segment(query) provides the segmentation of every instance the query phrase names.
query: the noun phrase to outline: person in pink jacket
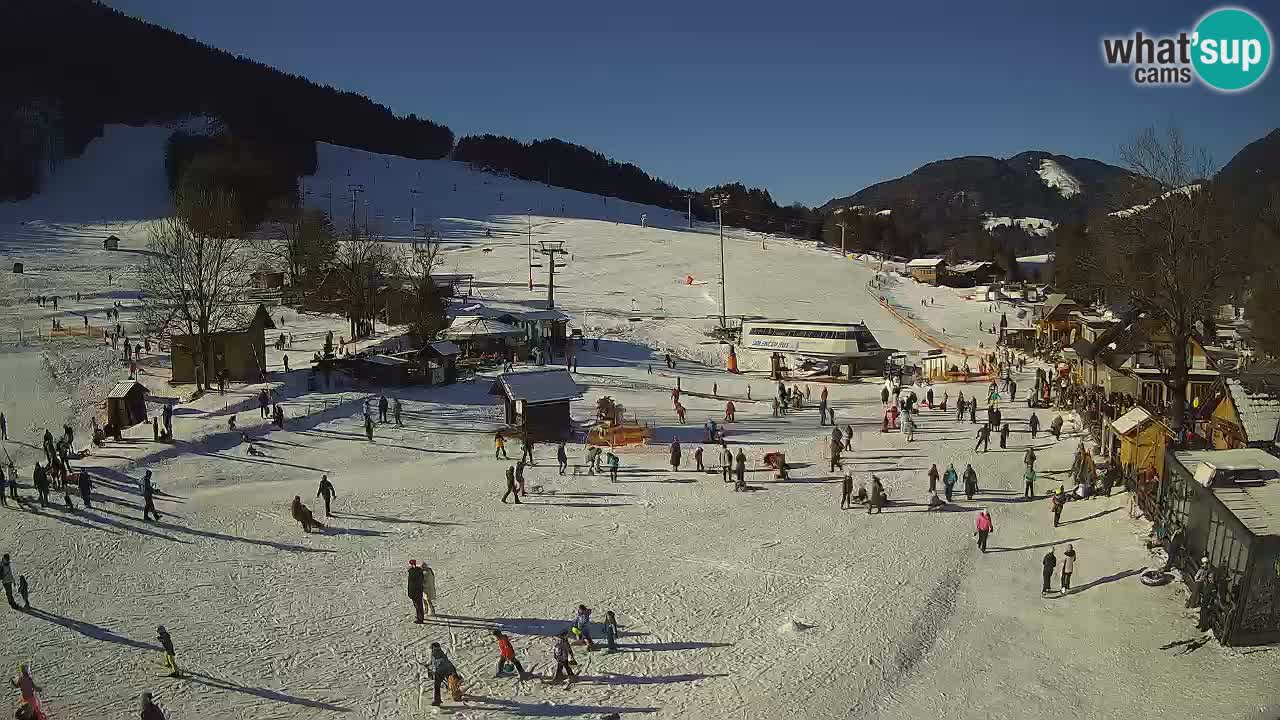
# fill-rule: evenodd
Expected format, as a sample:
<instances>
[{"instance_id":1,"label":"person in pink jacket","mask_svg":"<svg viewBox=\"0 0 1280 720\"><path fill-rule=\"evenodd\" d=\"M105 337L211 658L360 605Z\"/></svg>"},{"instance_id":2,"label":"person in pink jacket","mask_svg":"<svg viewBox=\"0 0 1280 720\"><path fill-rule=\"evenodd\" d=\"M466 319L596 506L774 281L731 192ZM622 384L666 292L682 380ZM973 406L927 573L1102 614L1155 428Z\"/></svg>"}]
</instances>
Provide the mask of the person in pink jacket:
<instances>
[{"instance_id":1,"label":"person in pink jacket","mask_svg":"<svg viewBox=\"0 0 1280 720\"><path fill-rule=\"evenodd\" d=\"M990 533L994 531L993 523L987 509L981 509L978 514L975 521L975 534L977 537L977 546L984 554L987 550L987 539Z\"/></svg>"}]
</instances>

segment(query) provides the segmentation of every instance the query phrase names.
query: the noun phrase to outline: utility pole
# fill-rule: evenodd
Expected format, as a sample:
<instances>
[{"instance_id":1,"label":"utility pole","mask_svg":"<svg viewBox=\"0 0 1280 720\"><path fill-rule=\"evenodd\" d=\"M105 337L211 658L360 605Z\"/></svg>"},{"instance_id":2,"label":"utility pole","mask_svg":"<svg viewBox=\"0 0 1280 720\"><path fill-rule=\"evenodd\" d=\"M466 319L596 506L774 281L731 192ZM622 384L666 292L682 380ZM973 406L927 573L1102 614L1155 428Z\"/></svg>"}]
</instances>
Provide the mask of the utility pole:
<instances>
[{"instance_id":1,"label":"utility pole","mask_svg":"<svg viewBox=\"0 0 1280 720\"><path fill-rule=\"evenodd\" d=\"M417 226L416 223L416 207L417 197L423 193L416 187L414 187L409 190L411 197L411 217L410 222L411 236L415 231Z\"/></svg>"},{"instance_id":2,"label":"utility pole","mask_svg":"<svg viewBox=\"0 0 1280 720\"><path fill-rule=\"evenodd\" d=\"M556 268L566 267L566 264L557 262L556 256L569 253L564 247L564 241L540 241L540 253L549 257L548 258L549 279L547 301L547 309L554 309L554 278Z\"/></svg>"},{"instance_id":3,"label":"utility pole","mask_svg":"<svg viewBox=\"0 0 1280 720\"><path fill-rule=\"evenodd\" d=\"M692 208L692 199L695 195L692 193L687 193L686 195L688 203L687 218L688 228L691 229L693 228Z\"/></svg>"},{"instance_id":4,"label":"utility pole","mask_svg":"<svg viewBox=\"0 0 1280 720\"><path fill-rule=\"evenodd\" d=\"M845 222L842 221L836 224L841 228L841 247L842 257L846 256L845 248L846 248L845 236L847 225Z\"/></svg>"},{"instance_id":5,"label":"utility pole","mask_svg":"<svg viewBox=\"0 0 1280 720\"><path fill-rule=\"evenodd\" d=\"M529 280L528 285L529 291L533 291L534 287L533 280L533 271L534 265L533 261L531 208L527 210L528 234L527 241L529 272Z\"/></svg>"},{"instance_id":6,"label":"utility pole","mask_svg":"<svg viewBox=\"0 0 1280 720\"><path fill-rule=\"evenodd\" d=\"M352 211L351 226L353 237L356 232L358 225L358 218L357 211L358 207L357 200L357 195L364 192L365 188L362 184L354 183L348 185L348 189L351 194Z\"/></svg>"},{"instance_id":7,"label":"utility pole","mask_svg":"<svg viewBox=\"0 0 1280 720\"><path fill-rule=\"evenodd\" d=\"M720 232L720 239L721 293L722 297L721 306L721 328L727 328L726 315L725 266L724 253L724 240L723 207L729 202L729 196L726 194L717 194L712 197L712 202L717 211L717 215Z\"/></svg>"}]
</instances>

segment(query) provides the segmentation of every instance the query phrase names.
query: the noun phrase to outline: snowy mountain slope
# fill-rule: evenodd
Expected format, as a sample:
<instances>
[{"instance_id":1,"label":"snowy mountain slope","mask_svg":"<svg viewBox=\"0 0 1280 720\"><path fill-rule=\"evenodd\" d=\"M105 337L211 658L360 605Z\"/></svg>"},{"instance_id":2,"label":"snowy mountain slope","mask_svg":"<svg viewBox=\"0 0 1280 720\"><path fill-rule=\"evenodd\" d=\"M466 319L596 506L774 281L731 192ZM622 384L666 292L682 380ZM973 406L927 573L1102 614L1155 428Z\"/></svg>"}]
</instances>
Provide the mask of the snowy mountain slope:
<instances>
[{"instance_id":1,"label":"snowy mountain slope","mask_svg":"<svg viewBox=\"0 0 1280 720\"><path fill-rule=\"evenodd\" d=\"M1037 172L1046 185L1057 189L1064 198L1069 198L1081 192L1081 182L1054 160L1047 158L1042 161Z\"/></svg>"}]
</instances>

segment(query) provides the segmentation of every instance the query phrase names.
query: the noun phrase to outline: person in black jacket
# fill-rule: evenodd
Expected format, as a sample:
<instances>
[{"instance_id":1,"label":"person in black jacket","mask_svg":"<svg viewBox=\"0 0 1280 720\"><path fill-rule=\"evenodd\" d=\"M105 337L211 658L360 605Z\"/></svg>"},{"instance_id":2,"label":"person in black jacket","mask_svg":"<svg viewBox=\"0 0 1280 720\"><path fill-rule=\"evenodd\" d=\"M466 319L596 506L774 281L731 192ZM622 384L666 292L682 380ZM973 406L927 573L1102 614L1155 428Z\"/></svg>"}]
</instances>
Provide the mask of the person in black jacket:
<instances>
[{"instance_id":1,"label":"person in black jacket","mask_svg":"<svg viewBox=\"0 0 1280 720\"><path fill-rule=\"evenodd\" d=\"M162 625L156 627L157 638L165 654L164 664L170 671L168 677L177 678L181 677L181 673L176 663L176 652L170 635L164 626Z\"/></svg>"},{"instance_id":2,"label":"person in black jacket","mask_svg":"<svg viewBox=\"0 0 1280 720\"><path fill-rule=\"evenodd\" d=\"M90 475L87 471L82 469L79 473L78 482L78 489L84 505L86 509L90 509L92 500L92 479Z\"/></svg>"},{"instance_id":3,"label":"person in black jacket","mask_svg":"<svg viewBox=\"0 0 1280 720\"><path fill-rule=\"evenodd\" d=\"M1052 577L1057 564L1057 560L1052 545L1042 560L1042 595L1050 593Z\"/></svg>"},{"instance_id":4,"label":"person in black jacket","mask_svg":"<svg viewBox=\"0 0 1280 720\"><path fill-rule=\"evenodd\" d=\"M505 505L508 496L514 496L514 500L515 504L521 504L515 476L515 467L510 465L506 471L506 491L502 497L502 501Z\"/></svg>"},{"instance_id":5,"label":"person in black jacket","mask_svg":"<svg viewBox=\"0 0 1280 720\"><path fill-rule=\"evenodd\" d=\"M456 668L444 652L439 643L432 643L430 647L431 658L430 663L430 669L433 682L433 706L438 706L442 704L440 693L441 685L449 682L451 678L457 678L455 684L460 686L461 678ZM461 700L461 690L455 690L451 687L453 694L452 698L455 702Z\"/></svg>"},{"instance_id":6,"label":"person in black jacket","mask_svg":"<svg viewBox=\"0 0 1280 720\"><path fill-rule=\"evenodd\" d=\"M41 506L47 506L50 486L47 470L37 462L33 472L33 483L37 491Z\"/></svg>"},{"instance_id":7,"label":"person in black jacket","mask_svg":"<svg viewBox=\"0 0 1280 720\"><path fill-rule=\"evenodd\" d=\"M407 593L415 608L415 623L423 624L425 616L425 609L423 597L425 590L425 575L423 570L416 560L409 560ZM439 696L439 682L436 682L436 696L438 702Z\"/></svg>"},{"instance_id":8,"label":"person in black jacket","mask_svg":"<svg viewBox=\"0 0 1280 720\"><path fill-rule=\"evenodd\" d=\"M317 497L322 497L324 502L326 517L330 517L331 500L336 498L336 492L332 483L328 480L327 475L322 475L317 494Z\"/></svg>"},{"instance_id":9,"label":"person in black jacket","mask_svg":"<svg viewBox=\"0 0 1280 720\"><path fill-rule=\"evenodd\" d=\"M139 716L140 720L166 720L166 716L158 705L154 702L152 694L150 691L141 693L140 700Z\"/></svg>"},{"instance_id":10,"label":"person in black jacket","mask_svg":"<svg viewBox=\"0 0 1280 720\"><path fill-rule=\"evenodd\" d=\"M1006 449L1008 440L1011 430L1010 426L1008 423L1004 423L1000 432L1000 449Z\"/></svg>"},{"instance_id":11,"label":"person in black jacket","mask_svg":"<svg viewBox=\"0 0 1280 720\"><path fill-rule=\"evenodd\" d=\"M567 464L567 455L564 441L558 444L557 453L557 459L559 467L559 474L562 476L566 474Z\"/></svg>"}]
</instances>

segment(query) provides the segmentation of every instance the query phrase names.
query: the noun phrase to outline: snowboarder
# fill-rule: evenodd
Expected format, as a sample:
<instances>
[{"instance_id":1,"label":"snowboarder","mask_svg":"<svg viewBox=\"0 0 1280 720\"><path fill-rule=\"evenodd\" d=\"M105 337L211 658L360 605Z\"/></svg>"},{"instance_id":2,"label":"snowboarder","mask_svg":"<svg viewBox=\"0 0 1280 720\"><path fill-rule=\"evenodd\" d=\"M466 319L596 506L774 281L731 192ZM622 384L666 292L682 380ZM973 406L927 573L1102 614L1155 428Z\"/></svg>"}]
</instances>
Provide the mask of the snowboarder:
<instances>
[{"instance_id":1,"label":"snowboarder","mask_svg":"<svg viewBox=\"0 0 1280 720\"><path fill-rule=\"evenodd\" d=\"M1042 560L1042 596L1051 592L1051 583L1054 571L1057 566L1057 558L1051 545L1048 551Z\"/></svg>"},{"instance_id":2,"label":"snowboarder","mask_svg":"<svg viewBox=\"0 0 1280 720\"><path fill-rule=\"evenodd\" d=\"M407 594L414 607L416 624L422 624L425 620L424 596L425 592L425 572L416 559L410 559L408 563L407 578Z\"/></svg>"},{"instance_id":3,"label":"snowboarder","mask_svg":"<svg viewBox=\"0 0 1280 720\"><path fill-rule=\"evenodd\" d=\"M983 553L987 553L987 543L988 535L995 530L988 511L982 508L979 512L975 520L975 535L977 538L977 546Z\"/></svg>"},{"instance_id":4,"label":"snowboarder","mask_svg":"<svg viewBox=\"0 0 1280 720\"><path fill-rule=\"evenodd\" d=\"M678 438L672 441L670 448L670 463L673 472L678 471L681 459L681 447Z\"/></svg>"},{"instance_id":5,"label":"snowboarder","mask_svg":"<svg viewBox=\"0 0 1280 720\"><path fill-rule=\"evenodd\" d=\"M962 478L964 485L964 491L967 499L972 500L978 489L978 482L976 472L972 467L971 464L967 464L964 472Z\"/></svg>"},{"instance_id":6,"label":"snowboarder","mask_svg":"<svg viewBox=\"0 0 1280 720\"><path fill-rule=\"evenodd\" d=\"M500 656L494 678L501 677L507 670L508 664L517 672L520 679L528 679L529 674L522 666L515 654L514 648L508 636L498 629L494 629L492 633L499 647Z\"/></svg>"},{"instance_id":7,"label":"snowboarder","mask_svg":"<svg viewBox=\"0 0 1280 720\"><path fill-rule=\"evenodd\" d=\"M1061 432L1063 425L1063 419L1061 415L1057 415L1052 422L1050 428L1051 432L1056 440L1060 440Z\"/></svg>"},{"instance_id":8,"label":"snowboarder","mask_svg":"<svg viewBox=\"0 0 1280 720\"><path fill-rule=\"evenodd\" d=\"M161 625L156 627L157 639L164 651L164 666L169 669L168 677L174 678L178 678L182 676L176 662L176 652L170 635L165 626Z\"/></svg>"},{"instance_id":9,"label":"snowboarder","mask_svg":"<svg viewBox=\"0 0 1280 720\"><path fill-rule=\"evenodd\" d=\"M1070 543L1064 552L1061 564L1061 569L1060 573L1062 594L1069 594L1071 587L1071 578L1074 571L1074 566L1076 558L1076 553L1072 545Z\"/></svg>"},{"instance_id":10,"label":"snowboarder","mask_svg":"<svg viewBox=\"0 0 1280 720\"><path fill-rule=\"evenodd\" d=\"M937 485L940 475L936 464L932 464L927 475L929 481L928 492L931 493L936 493Z\"/></svg>"},{"instance_id":11,"label":"snowboarder","mask_svg":"<svg viewBox=\"0 0 1280 720\"><path fill-rule=\"evenodd\" d=\"M505 447L506 443L505 438L500 431L495 434L494 444L495 448L495 459L499 459L499 455L503 459L509 459Z\"/></svg>"},{"instance_id":12,"label":"snowboarder","mask_svg":"<svg viewBox=\"0 0 1280 720\"><path fill-rule=\"evenodd\" d=\"M7 601L11 608L18 609L13 593L14 587L14 576L11 565L10 555L6 553L0 559L0 583L3 587Z\"/></svg>"},{"instance_id":13,"label":"snowboarder","mask_svg":"<svg viewBox=\"0 0 1280 720\"><path fill-rule=\"evenodd\" d=\"M515 477L515 466L509 466L506 471L506 491L500 500L506 505L508 496L514 496L514 501L516 505L521 503Z\"/></svg>"},{"instance_id":14,"label":"snowboarder","mask_svg":"<svg viewBox=\"0 0 1280 720\"><path fill-rule=\"evenodd\" d=\"M563 476L566 474L567 464L567 454L565 444L562 440L557 447L557 459L559 470L559 475Z\"/></svg>"},{"instance_id":15,"label":"snowboarder","mask_svg":"<svg viewBox=\"0 0 1280 720\"><path fill-rule=\"evenodd\" d=\"M403 407L401 400L399 398L395 398L393 402L393 416L394 422L397 427L403 427L402 415Z\"/></svg>"},{"instance_id":16,"label":"snowboarder","mask_svg":"<svg viewBox=\"0 0 1280 720\"><path fill-rule=\"evenodd\" d=\"M441 686L446 685L450 692L451 699L455 702L460 702L462 698L461 687L461 678L455 666L449 659L438 642L433 642L430 646L430 673L433 683L433 706L440 706L442 703L440 695Z\"/></svg>"},{"instance_id":17,"label":"snowboarder","mask_svg":"<svg viewBox=\"0 0 1280 720\"><path fill-rule=\"evenodd\" d=\"M577 675L572 668L574 661L573 652L568 639L567 630L556 637L553 648L553 659L557 665L551 683L559 683L567 675L569 681L576 679Z\"/></svg>"},{"instance_id":18,"label":"snowboarder","mask_svg":"<svg viewBox=\"0 0 1280 720\"><path fill-rule=\"evenodd\" d=\"M947 469L944 473L943 477L944 493L947 502L951 502L953 496L954 488L958 481L958 475L953 463L949 464Z\"/></svg>"},{"instance_id":19,"label":"snowboarder","mask_svg":"<svg viewBox=\"0 0 1280 720\"><path fill-rule=\"evenodd\" d=\"M974 452L977 452L981 446L983 452L987 452L989 447L990 431L990 425L981 425L977 431L977 441L974 448Z\"/></svg>"},{"instance_id":20,"label":"snowboarder","mask_svg":"<svg viewBox=\"0 0 1280 720\"><path fill-rule=\"evenodd\" d=\"M1037 415L1033 412L1028 421L1032 439L1036 439L1040 425L1040 421Z\"/></svg>"},{"instance_id":21,"label":"snowboarder","mask_svg":"<svg viewBox=\"0 0 1280 720\"><path fill-rule=\"evenodd\" d=\"M1009 423L1003 423L1000 433L1000 449L1006 449L1008 440L1010 433L1010 427Z\"/></svg>"},{"instance_id":22,"label":"snowboarder","mask_svg":"<svg viewBox=\"0 0 1280 720\"><path fill-rule=\"evenodd\" d=\"M843 478L841 488L841 492L840 509L847 509L851 504L852 498L853 480L850 472L846 472Z\"/></svg>"},{"instance_id":23,"label":"snowboarder","mask_svg":"<svg viewBox=\"0 0 1280 720\"><path fill-rule=\"evenodd\" d=\"M383 424L387 422L389 407L389 402L387 397L384 394L379 397L378 405L379 423Z\"/></svg>"},{"instance_id":24,"label":"snowboarder","mask_svg":"<svg viewBox=\"0 0 1280 720\"><path fill-rule=\"evenodd\" d=\"M160 515L156 509L154 503L154 486L152 482L152 471L146 470L141 483L144 500L144 521L149 521L152 515L157 522L160 520Z\"/></svg>"},{"instance_id":25,"label":"snowboarder","mask_svg":"<svg viewBox=\"0 0 1280 720\"><path fill-rule=\"evenodd\" d=\"M326 518L331 517L331 503L332 499L336 498L336 491L333 485L329 480L327 474L322 476L318 489L317 496L323 498L325 509Z\"/></svg>"}]
</instances>

